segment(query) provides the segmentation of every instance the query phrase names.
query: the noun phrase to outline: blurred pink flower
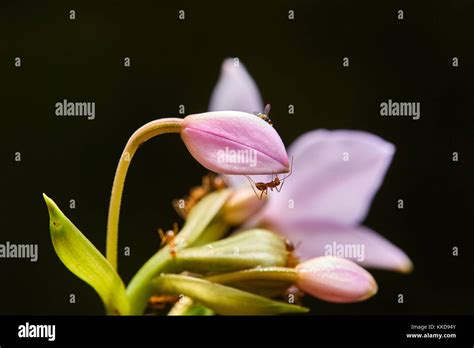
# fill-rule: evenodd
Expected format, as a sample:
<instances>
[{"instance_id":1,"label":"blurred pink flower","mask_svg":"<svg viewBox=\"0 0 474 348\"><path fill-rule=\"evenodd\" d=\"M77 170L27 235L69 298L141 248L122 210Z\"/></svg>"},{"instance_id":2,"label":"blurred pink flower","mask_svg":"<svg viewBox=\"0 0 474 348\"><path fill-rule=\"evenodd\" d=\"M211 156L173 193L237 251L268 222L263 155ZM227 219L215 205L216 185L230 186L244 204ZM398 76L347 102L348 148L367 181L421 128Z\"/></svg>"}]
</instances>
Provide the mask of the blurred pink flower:
<instances>
[{"instance_id":1,"label":"blurred pink flower","mask_svg":"<svg viewBox=\"0 0 474 348\"><path fill-rule=\"evenodd\" d=\"M382 183L395 151L394 145L373 134L361 131L339 130L314 130L301 135L288 149L289 156L293 158L292 174L286 181L281 192L270 194L266 205L253 223L267 226L291 239L298 246L296 252L303 260L329 254L339 256L337 249L363 251L353 255L342 255L364 266L406 272L412 271L412 263L404 252L383 237L361 224L367 215L372 201ZM263 105L258 88L241 62L237 67L230 58L223 63L220 77L211 97L210 110L214 111L234 109L250 112L262 112ZM233 186L250 185L243 176L228 176Z\"/></svg>"}]
</instances>

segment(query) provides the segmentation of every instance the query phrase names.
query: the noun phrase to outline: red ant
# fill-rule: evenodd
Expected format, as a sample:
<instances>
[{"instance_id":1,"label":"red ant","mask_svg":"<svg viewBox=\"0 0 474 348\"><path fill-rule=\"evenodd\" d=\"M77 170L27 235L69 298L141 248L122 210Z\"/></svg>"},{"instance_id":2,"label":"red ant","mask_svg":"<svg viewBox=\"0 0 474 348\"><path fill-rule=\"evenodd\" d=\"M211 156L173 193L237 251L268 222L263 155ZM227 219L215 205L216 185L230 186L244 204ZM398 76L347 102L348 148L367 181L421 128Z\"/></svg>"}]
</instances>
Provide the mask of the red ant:
<instances>
[{"instance_id":1,"label":"red ant","mask_svg":"<svg viewBox=\"0 0 474 348\"><path fill-rule=\"evenodd\" d=\"M268 190L269 188L272 192L274 187L278 193L279 192L280 192L286 179L292 174L293 164L293 156L291 161L290 168L290 172L285 176L282 179L278 178L278 173L274 179L272 173L272 179L271 181L266 183L262 182L258 182L256 183L251 177L246 175L247 178L251 184L251 186L254 191L256 195L260 200L262 199L264 194L268 194ZM262 193L259 195L255 189L255 188Z\"/></svg>"},{"instance_id":2,"label":"red ant","mask_svg":"<svg viewBox=\"0 0 474 348\"><path fill-rule=\"evenodd\" d=\"M170 249L170 253L173 258L177 257L176 256L176 245L174 240L179 230L178 228L178 224L174 222L173 226L173 230L168 230L165 234L161 228L158 231L159 234L161 239L161 246L168 245Z\"/></svg>"}]
</instances>

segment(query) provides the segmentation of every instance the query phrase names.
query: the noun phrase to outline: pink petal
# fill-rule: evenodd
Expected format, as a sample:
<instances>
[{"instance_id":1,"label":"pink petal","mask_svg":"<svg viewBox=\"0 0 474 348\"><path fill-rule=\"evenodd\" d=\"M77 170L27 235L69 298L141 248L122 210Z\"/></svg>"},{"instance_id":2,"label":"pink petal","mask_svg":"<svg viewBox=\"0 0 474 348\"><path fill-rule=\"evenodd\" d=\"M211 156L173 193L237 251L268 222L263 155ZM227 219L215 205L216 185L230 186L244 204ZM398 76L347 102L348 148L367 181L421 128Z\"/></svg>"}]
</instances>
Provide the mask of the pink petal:
<instances>
[{"instance_id":1,"label":"pink petal","mask_svg":"<svg viewBox=\"0 0 474 348\"><path fill-rule=\"evenodd\" d=\"M309 294L320 299L332 302L345 303L362 301L374 295L377 291L377 285L373 277L365 270L353 262L346 259L328 256L323 256L310 260L298 265L296 269L298 275L296 284L300 289Z\"/></svg>"},{"instance_id":2,"label":"pink petal","mask_svg":"<svg viewBox=\"0 0 474 348\"><path fill-rule=\"evenodd\" d=\"M263 111L263 102L258 87L241 62L236 66L232 58L228 58L223 62L219 79L212 93L208 111L221 111L230 110L241 111L251 113Z\"/></svg>"},{"instance_id":3,"label":"pink petal","mask_svg":"<svg viewBox=\"0 0 474 348\"><path fill-rule=\"evenodd\" d=\"M280 137L273 127L255 115L236 111L220 111L191 115L184 118L181 136L189 151L203 166L212 171L223 174L263 174L289 172L289 162L285 147Z\"/></svg>"},{"instance_id":4,"label":"pink petal","mask_svg":"<svg viewBox=\"0 0 474 348\"><path fill-rule=\"evenodd\" d=\"M363 221L367 214L374 196L382 183L383 179L392 159L395 150L394 146L379 137L366 132L341 130L333 131L317 130L306 133L298 138L288 151L293 158L292 174L285 182L283 189L278 193L273 192L266 212L267 217L272 220L285 219L304 219L308 217L318 221L332 221L342 224L355 225ZM290 201L294 203L294 209L288 209ZM348 160L344 160L344 156L348 156Z\"/></svg>"},{"instance_id":5,"label":"pink petal","mask_svg":"<svg viewBox=\"0 0 474 348\"><path fill-rule=\"evenodd\" d=\"M398 271L403 273L407 273L411 271L413 267L411 260L402 250L380 235L365 226L351 227L334 224L323 224L309 218L304 221L286 221L286 223L274 227L279 231L290 239L296 246L296 254L304 260L319 256L329 255L347 258L364 266L375 268Z\"/></svg>"}]
</instances>

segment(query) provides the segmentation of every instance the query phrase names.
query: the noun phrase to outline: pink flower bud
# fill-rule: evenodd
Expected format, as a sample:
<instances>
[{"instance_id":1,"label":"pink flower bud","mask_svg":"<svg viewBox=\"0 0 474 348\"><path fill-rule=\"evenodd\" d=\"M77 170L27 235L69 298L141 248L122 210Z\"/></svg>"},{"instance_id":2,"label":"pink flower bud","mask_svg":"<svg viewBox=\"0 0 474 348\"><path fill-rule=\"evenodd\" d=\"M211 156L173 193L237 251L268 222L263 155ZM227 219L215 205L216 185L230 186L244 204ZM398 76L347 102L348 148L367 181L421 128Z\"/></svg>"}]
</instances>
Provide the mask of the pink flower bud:
<instances>
[{"instance_id":1,"label":"pink flower bud","mask_svg":"<svg viewBox=\"0 0 474 348\"><path fill-rule=\"evenodd\" d=\"M219 111L190 115L184 118L181 136L188 149L195 159L208 169L215 172L225 174L244 174L253 175L258 174L285 173L289 171L289 160L283 143L280 137L273 127L259 117L248 113L235 111Z\"/></svg>"},{"instance_id":2,"label":"pink flower bud","mask_svg":"<svg viewBox=\"0 0 474 348\"><path fill-rule=\"evenodd\" d=\"M373 277L367 271L350 260L329 256L324 256L312 259L302 263L296 267L297 275L297 280L296 285L305 292L313 296L326 301L343 303L356 302L362 301L371 297L376 294L378 287Z\"/></svg>"}]
</instances>

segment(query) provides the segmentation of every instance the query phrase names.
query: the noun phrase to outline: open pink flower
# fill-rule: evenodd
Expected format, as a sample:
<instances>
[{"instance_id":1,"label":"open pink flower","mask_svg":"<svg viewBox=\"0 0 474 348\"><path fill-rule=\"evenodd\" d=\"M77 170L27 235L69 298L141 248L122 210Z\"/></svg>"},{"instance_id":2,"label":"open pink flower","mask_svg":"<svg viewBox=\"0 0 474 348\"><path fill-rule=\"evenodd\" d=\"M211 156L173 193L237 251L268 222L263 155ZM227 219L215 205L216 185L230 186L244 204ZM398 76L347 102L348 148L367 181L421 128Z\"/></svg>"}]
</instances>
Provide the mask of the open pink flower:
<instances>
[{"instance_id":1,"label":"open pink flower","mask_svg":"<svg viewBox=\"0 0 474 348\"><path fill-rule=\"evenodd\" d=\"M289 238L298 245L297 252L302 259L308 259L317 256L330 255L340 256L338 250L343 250L344 256L364 266L408 272L412 270L412 263L403 251L375 232L361 224L367 215L372 201L382 183L395 151L394 145L373 134L360 131L338 130L334 131L322 130L314 130L302 135L289 147L288 154L293 160L292 174L286 181L281 192L269 195L268 202L254 223L268 226ZM213 92L210 105L211 111L234 109L253 112L262 110L263 104L258 89L242 63L237 66L229 59L224 62L219 81ZM236 186L246 182L246 178L231 176L230 181ZM350 256L346 251L360 251Z\"/></svg>"}]
</instances>

